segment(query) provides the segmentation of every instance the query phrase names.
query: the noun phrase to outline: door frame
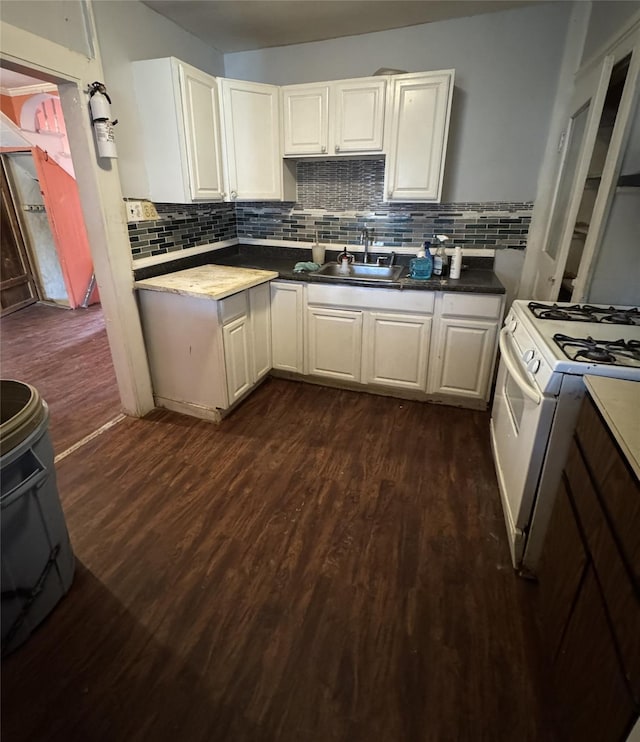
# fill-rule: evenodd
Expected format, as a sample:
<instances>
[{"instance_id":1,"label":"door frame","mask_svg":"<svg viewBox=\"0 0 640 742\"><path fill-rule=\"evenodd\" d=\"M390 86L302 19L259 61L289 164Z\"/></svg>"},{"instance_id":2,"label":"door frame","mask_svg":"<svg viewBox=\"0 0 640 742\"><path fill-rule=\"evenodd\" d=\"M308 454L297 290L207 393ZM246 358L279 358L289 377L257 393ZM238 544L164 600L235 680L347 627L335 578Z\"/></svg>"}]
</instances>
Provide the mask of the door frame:
<instances>
[{"instance_id":1,"label":"door frame","mask_svg":"<svg viewBox=\"0 0 640 742\"><path fill-rule=\"evenodd\" d=\"M634 112L640 103L639 81L640 77L640 39L632 49L630 62L611 138L609 145L586 239L572 293L571 301L582 303L587 301L593 273L615 195L615 184L618 179L631 130ZM623 53L621 59L626 57L628 53Z\"/></svg>"},{"instance_id":2,"label":"door frame","mask_svg":"<svg viewBox=\"0 0 640 742\"><path fill-rule=\"evenodd\" d=\"M599 67L576 83L569 110L568 122L565 129L562 159L556 178L552 202L534 283L533 292L535 298L547 301L555 301L558 296L575 226L577 216L582 199L606 96L614 63L614 56L607 55ZM589 109L585 128L571 185L568 205L565 210L564 220L558 247L554 259L548 254L552 239L551 228L556 212L559 207L558 200L560 188L565 172L570 139L573 131L575 118L588 105Z\"/></svg>"},{"instance_id":3,"label":"door frame","mask_svg":"<svg viewBox=\"0 0 640 742\"><path fill-rule=\"evenodd\" d=\"M92 6L87 2L86 11L88 40L95 51L93 57L81 54L45 38L0 21L1 44L0 61L5 67L57 84L67 129L87 232L103 309L108 338L123 410L132 416L142 416L154 408L151 382L139 312L136 300L130 247L117 161L98 159L88 109L88 87L94 80L104 80Z\"/></svg>"}]
</instances>

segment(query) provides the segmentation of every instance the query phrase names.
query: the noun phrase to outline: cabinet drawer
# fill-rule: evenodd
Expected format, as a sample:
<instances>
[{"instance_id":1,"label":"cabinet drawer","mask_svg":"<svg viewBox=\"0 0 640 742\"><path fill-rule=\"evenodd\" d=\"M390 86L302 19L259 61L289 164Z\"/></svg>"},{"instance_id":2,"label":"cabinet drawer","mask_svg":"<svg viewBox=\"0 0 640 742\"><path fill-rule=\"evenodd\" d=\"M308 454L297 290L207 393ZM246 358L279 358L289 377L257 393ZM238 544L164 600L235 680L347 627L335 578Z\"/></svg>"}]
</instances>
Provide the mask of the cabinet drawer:
<instances>
[{"instance_id":1,"label":"cabinet drawer","mask_svg":"<svg viewBox=\"0 0 640 742\"><path fill-rule=\"evenodd\" d=\"M240 317L247 315L248 311L247 291L243 291L226 298L219 302L220 319L223 325L228 323Z\"/></svg>"},{"instance_id":2,"label":"cabinet drawer","mask_svg":"<svg viewBox=\"0 0 640 742\"><path fill-rule=\"evenodd\" d=\"M429 314L433 313L435 298L434 292L423 290L404 290L400 291L391 289L355 287L341 285L309 284L307 288L307 304L337 306L335 307L380 309L387 311L397 310Z\"/></svg>"},{"instance_id":3,"label":"cabinet drawer","mask_svg":"<svg viewBox=\"0 0 640 742\"><path fill-rule=\"evenodd\" d=\"M609 517L623 552L633 574L637 589L640 591L640 485L628 467L590 398L586 396L577 424L576 435L588 466L602 499L603 506Z\"/></svg>"},{"instance_id":4,"label":"cabinet drawer","mask_svg":"<svg viewBox=\"0 0 640 742\"><path fill-rule=\"evenodd\" d=\"M442 316L459 316L498 319L500 315L502 304L503 295L486 295L455 293L443 293L442 298Z\"/></svg>"},{"instance_id":5,"label":"cabinet drawer","mask_svg":"<svg viewBox=\"0 0 640 742\"><path fill-rule=\"evenodd\" d=\"M596 576L600 585L622 659L625 674L637 698L640 698L640 602L636 596L631 578L625 566L621 555L578 447L574 440L570 450L565 470L571 494L592 560Z\"/></svg>"}]
</instances>

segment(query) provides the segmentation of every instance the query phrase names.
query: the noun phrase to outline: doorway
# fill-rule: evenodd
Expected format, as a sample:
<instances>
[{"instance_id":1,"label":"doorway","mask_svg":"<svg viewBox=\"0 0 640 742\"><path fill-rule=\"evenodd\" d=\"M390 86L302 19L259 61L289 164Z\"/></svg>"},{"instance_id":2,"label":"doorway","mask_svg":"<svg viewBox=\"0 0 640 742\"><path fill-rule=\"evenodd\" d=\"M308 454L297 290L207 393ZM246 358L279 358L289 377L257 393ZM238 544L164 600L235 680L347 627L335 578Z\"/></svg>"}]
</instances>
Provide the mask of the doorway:
<instances>
[{"instance_id":1,"label":"doorway","mask_svg":"<svg viewBox=\"0 0 640 742\"><path fill-rule=\"evenodd\" d=\"M120 414L120 396L97 290L89 292L93 266L70 155L64 124L55 86L26 75L7 71L0 67L0 79L5 92L13 82L20 82L20 97L2 96L2 112L22 144L0 154L2 178L2 266L1 374L3 378L17 378L36 387L49 406L51 436L58 455Z\"/></svg>"}]
</instances>

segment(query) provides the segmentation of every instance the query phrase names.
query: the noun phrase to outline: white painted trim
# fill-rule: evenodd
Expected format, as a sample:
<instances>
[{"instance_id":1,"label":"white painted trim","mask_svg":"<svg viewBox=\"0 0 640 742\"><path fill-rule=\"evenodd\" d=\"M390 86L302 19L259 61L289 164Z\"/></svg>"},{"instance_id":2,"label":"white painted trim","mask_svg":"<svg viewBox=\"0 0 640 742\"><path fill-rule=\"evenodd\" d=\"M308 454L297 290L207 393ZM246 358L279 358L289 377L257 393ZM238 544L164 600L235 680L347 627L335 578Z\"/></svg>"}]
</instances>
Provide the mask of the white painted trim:
<instances>
[{"instance_id":1,"label":"white painted trim","mask_svg":"<svg viewBox=\"0 0 640 742\"><path fill-rule=\"evenodd\" d=\"M239 241L236 237L231 239L188 248L145 258L133 259L132 264L133 269L141 268L169 262L187 257L221 249L239 244Z\"/></svg>"},{"instance_id":2,"label":"white painted trim","mask_svg":"<svg viewBox=\"0 0 640 742\"><path fill-rule=\"evenodd\" d=\"M12 88L0 87L0 94L6 95L10 97L14 97L42 93L57 93L58 89L56 85L48 83L43 83L39 84L35 84L16 87Z\"/></svg>"}]
</instances>

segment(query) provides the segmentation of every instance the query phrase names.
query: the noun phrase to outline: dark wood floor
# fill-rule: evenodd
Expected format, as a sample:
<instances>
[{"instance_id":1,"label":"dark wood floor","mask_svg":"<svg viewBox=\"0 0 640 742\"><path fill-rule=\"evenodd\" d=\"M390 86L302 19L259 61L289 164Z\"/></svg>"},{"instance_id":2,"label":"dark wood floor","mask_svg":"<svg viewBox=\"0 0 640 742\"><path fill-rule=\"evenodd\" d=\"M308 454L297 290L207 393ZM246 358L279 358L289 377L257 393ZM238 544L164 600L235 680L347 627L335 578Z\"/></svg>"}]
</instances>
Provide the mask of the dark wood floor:
<instances>
[{"instance_id":1,"label":"dark wood floor","mask_svg":"<svg viewBox=\"0 0 640 742\"><path fill-rule=\"evenodd\" d=\"M511 568L489 447L487 414L270 379L220 426L157 410L145 420L127 419L58 464L58 482L77 558L77 575L70 593L26 644L2 663L2 738L14 742L176 740L250 742L354 742L533 741L554 739L545 719L530 611L531 585L516 578Z\"/></svg>"},{"instance_id":2,"label":"dark wood floor","mask_svg":"<svg viewBox=\"0 0 640 742\"><path fill-rule=\"evenodd\" d=\"M60 453L120 413L120 400L108 344L102 310L98 304L86 309L68 310L41 304L35 304L3 318L0 322L0 371L2 378L13 378L35 386L48 405L50 414L49 428L56 453Z\"/></svg>"}]
</instances>

